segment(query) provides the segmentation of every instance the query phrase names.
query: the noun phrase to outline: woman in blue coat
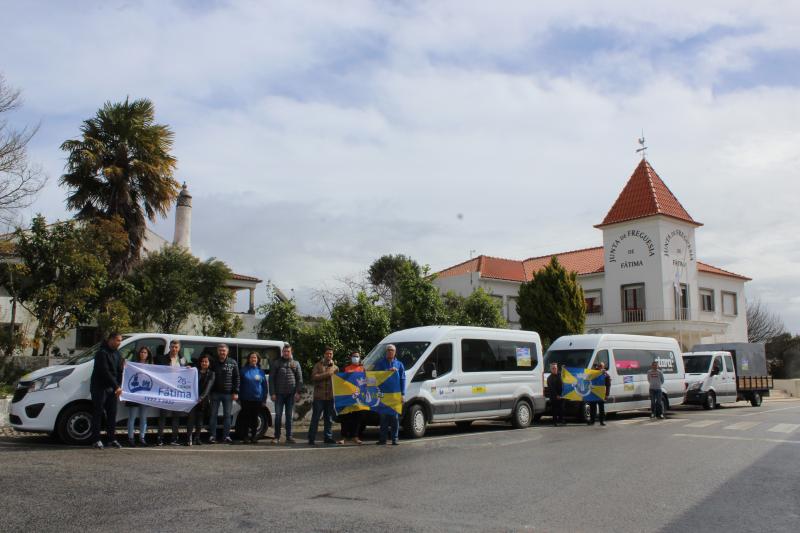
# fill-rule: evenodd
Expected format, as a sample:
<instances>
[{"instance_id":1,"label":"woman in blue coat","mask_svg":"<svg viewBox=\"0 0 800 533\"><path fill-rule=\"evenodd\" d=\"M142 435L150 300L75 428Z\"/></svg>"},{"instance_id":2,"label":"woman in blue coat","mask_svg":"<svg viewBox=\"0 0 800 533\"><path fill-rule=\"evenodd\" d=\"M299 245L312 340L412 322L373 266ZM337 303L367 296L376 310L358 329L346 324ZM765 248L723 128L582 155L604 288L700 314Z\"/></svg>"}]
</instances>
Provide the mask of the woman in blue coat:
<instances>
[{"instance_id":1,"label":"woman in blue coat","mask_svg":"<svg viewBox=\"0 0 800 533\"><path fill-rule=\"evenodd\" d=\"M244 427L245 431L243 438L243 443L257 443L257 433L258 417L261 406L265 404L268 393L268 384L265 373L260 367L260 357L258 353L252 351L240 372L241 378L239 394L239 399L242 408L239 416L242 417L243 423L240 427Z\"/></svg>"}]
</instances>

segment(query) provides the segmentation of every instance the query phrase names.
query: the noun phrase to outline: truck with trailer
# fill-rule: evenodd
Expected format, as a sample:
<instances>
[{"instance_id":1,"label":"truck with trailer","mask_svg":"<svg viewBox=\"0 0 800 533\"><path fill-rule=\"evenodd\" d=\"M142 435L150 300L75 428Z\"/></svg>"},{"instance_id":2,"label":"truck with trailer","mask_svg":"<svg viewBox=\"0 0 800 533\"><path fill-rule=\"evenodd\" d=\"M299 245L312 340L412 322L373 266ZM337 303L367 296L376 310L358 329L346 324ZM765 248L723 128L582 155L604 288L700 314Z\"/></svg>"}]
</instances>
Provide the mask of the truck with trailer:
<instances>
[{"instance_id":1,"label":"truck with trailer","mask_svg":"<svg viewBox=\"0 0 800 533\"><path fill-rule=\"evenodd\" d=\"M737 401L744 400L748 401L754 406L760 406L764 397L770 395L770 391L774 386L773 378L768 374L765 347L763 343L729 343L697 344L692 348L692 352L729 352L734 367L735 395ZM708 390L703 390L703 381L707 382L710 380L696 380L702 384L693 388L690 384L684 403L701 405L712 408L716 406L718 402L711 405L708 400ZM714 369L709 368L709 379ZM727 361L723 356L723 363Z\"/></svg>"}]
</instances>

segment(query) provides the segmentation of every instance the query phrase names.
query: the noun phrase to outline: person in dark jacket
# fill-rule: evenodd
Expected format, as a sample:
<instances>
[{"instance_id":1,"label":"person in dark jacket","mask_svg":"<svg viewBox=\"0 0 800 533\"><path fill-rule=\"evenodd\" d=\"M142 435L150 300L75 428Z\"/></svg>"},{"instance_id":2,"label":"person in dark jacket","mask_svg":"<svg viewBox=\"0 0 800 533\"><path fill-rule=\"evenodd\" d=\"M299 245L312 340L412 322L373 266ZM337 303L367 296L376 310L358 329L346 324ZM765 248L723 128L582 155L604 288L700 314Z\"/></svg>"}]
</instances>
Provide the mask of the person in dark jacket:
<instances>
[{"instance_id":1,"label":"person in dark jacket","mask_svg":"<svg viewBox=\"0 0 800 533\"><path fill-rule=\"evenodd\" d=\"M93 447L97 449L104 449L101 439L101 425L105 416L107 445L116 448L121 448L120 444L116 439L115 435L117 399L122 393L122 382L123 364L121 355L118 350L122 340L121 334L115 332L110 334L94 357L94 364L90 380L90 392L93 406L92 437Z\"/></svg>"},{"instance_id":2,"label":"person in dark jacket","mask_svg":"<svg viewBox=\"0 0 800 533\"><path fill-rule=\"evenodd\" d=\"M146 406L135 402L127 401L126 405L128 408L128 442L130 446L135 446L135 423L138 416L141 431L139 437L141 446L147 447L146 439L147 427ZM153 359L150 349L146 346L142 346L137 353L137 358L136 362L140 364L153 364Z\"/></svg>"},{"instance_id":3,"label":"person in dark jacket","mask_svg":"<svg viewBox=\"0 0 800 533\"><path fill-rule=\"evenodd\" d=\"M286 436L286 443L291 444L296 442L292 435L292 420L294 403L299 400L303 385L300 364L293 359L292 347L287 342L283 348L281 357L275 363L270 373L270 385L271 397L275 405L275 420L273 445L279 443L282 426L282 419L285 412Z\"/></svg>"},{"instance_id":4,"label":"person in dark jacket","mask_svg":"<svg viewBox=\"0 0 800 533\"><path fill-rule=\"evenodd\" d=\"M596 419L598 408L599 410L599 422L601 426L605 426L605 400L599 400L591 403L591 412L589 425L594 425ZM606 370L604 363L601 362L593 366L594 368L602 371L604 377L605 393L605 399L609 399L610 395L611 378Z\"/></svg>"},{"instance_id":5,"label":"person in dark jacket","mask_svg":"<svg viewBox=\"0 0 800 533\"><path fill-rule=\"evenodd\" d=\"M210 357L207 353L203 353L197 360L196 363L198 370L198 390L199 396L197 404L192 408L188 415L187 428L187 446L198 445L202 444L200 434L209 409L210 397L215 381L215 374L210 368Z\"/></svg>"},{"instance_id":6,"label":"person in dark jacket","mask_svg":"<svg viewBox=\"0 0 800 533\"><path fill-rule=\"evenodd\" d=\"M564 426L563 401L562 395L563 384L557 363L551 363L550 368L550 374L547 379L548 396L553 420L553 425L556 426L560 423Z\"/></svg>"},{"instance_id":7,"label":"person in dark jacket","mask_svg":"<svg viewBox=\"0 0 800 533\"><path fill-rule=\"evenodd\" d=\"M179 418L182 413L177 411L173 411L168 409L160 409L157 442L157 446L164 446L164 440L163 436L167 417L170 417L171 427L170 444L174 446L179 445ZM184 358L180 356L181 343L177 340L171 340L169 347L169 351L165 354L161 354L157 359L156 364L163 366L168 366L177 368L186 366L186 362Z\"/></svg>"},{"instance_id":8,"label":"person in dark jacket","mask_svg":"<svg viewBox=\"0 0 800 533\"><path fill-rule=\"evenodd\" d=\"M209 443L214 444L216 440L219 407L222 403L223 411L223 441L227 444L233 444L230 436L232 409L233 401L237 401L240 387L240 377L239 368L235 361L228 358L229 349L226 344L218 344L217 349L217 357L212 366L215 376L214 388L211 395L210 434Z\"/></svg>"},{"instance_id":9,"label":"person in dark jacket","mask_svg":"<svg viewBox=\"0 0 800 533\"><path fill-rule=\"evenodd\" d=\"M257 352L253 352L248 355L248 360L241 370L241 385L239 397L242 409L239 415L243 420L242 427L246 428L242 439L245 444L249 442L256 444L258 439L257 434L259 413L267 398L268 386L266 375L260 366L260 357Z\"/></svg>"}]
</instances>

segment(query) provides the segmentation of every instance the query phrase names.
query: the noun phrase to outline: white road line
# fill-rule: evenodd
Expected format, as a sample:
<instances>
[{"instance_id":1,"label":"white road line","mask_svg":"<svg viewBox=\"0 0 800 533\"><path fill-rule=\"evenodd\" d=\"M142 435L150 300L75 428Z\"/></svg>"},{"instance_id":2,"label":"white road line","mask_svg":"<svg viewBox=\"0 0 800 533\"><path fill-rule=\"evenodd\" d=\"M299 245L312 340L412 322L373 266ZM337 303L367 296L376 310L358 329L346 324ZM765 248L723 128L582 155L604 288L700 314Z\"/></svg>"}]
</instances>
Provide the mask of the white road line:
<instances>
[{"instance_id":1,"label":"white road line","mask_svg":"<svg viewBox=\"0 0 800 533\"><path fill-rule=\"evenodd\" d=\"M774 409L766 410L761 410L750 413L739 415L742 416L753 416L763 414L780 411L795 409L800 409L800 405L796 406Z\"/></svg>"},{"instance_id":2,"label":"white road line","mask_svg":"<svg viewBox=\"0 0 800 533\"><path fill-rule=\"evenodd\" d=\"M757 441L775 443L798 444L800 445L800 441L781 439L759 438L742 437L734 436L714 435L688 434L676 433L671 436L678 437L696 438L705 439L732 440L737 441Z\"/></svg>"},{"instance_id":3,"label":"white road line","mask_svg":"<svg viewBox=\"0 0 800 533\"><path fill-rule=\"evenodd\" d=\"M737 430L742 431L747 430L759 425L759 422L738 422L724 427L725 430Z\"/></svg>"},{"instance_id":4,"label":"white road line","mask_svg":"<svg viewBox=\"0 0 800 533\"><path fill-rule=\"evenodd\" d=\"M641 418L637 418L635 419L631 419L621 420L613 422L616 425L627 425L639 423L643 422L650 419Z\"/></svg>"},{"instance_id":5,"label":"white road line","mask_svg":"<svg viewBox=\"0 0 800 533\"><path fill-rule=\"evenodd\" d=\"M706 420L699 420L685 425L684 427L691 428L702 428L710 426L716 424L720 422L719 420L712 420L708 419Z\"/></svg>"},{"instance_id":6,"label":"white road line","mask_svg":"<svg viewBox=\"0 0 800 533\"><path fill-rule=\"evenodd\" d=\"M781 433L791 433L795 431L800 425L800 424L792 424L782 423L771 427L768 431L772 432Z\"/></svg>"}]
</instances>

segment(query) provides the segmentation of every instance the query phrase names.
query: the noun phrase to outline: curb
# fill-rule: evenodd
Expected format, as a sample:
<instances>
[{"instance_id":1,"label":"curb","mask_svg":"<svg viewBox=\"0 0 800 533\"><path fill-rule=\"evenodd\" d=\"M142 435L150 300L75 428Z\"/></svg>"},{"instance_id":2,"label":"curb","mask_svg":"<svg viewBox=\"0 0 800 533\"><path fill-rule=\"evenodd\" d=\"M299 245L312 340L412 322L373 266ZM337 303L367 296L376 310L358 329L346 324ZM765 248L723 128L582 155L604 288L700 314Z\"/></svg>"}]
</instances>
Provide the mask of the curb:
<instances>
[{"instance_id":1,"label":"curb","mask_svg":"<svg viewBox=\"0 0 800 533\"><path fill-rule=\"evenodd\" d=\"M0 427L9 426L9 422L8 413L10 408L11 400L9 399L0 399Z\"/></svg>"}]
</instances>

